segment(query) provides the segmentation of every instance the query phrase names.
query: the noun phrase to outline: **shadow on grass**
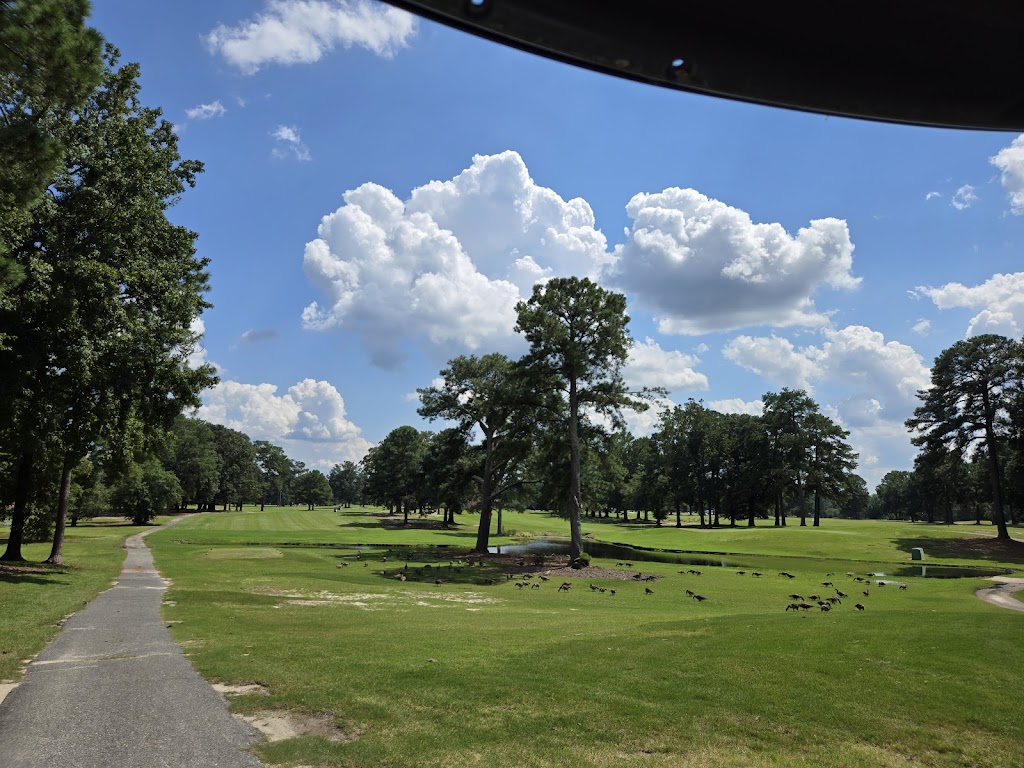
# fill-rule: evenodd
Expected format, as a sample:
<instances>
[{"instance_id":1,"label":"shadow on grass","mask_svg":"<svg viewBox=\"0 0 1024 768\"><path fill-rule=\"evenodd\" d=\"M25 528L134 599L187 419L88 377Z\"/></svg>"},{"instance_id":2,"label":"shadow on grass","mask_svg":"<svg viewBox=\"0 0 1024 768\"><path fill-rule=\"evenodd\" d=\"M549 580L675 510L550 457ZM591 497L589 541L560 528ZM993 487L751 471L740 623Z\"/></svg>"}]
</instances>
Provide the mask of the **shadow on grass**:
<instances>
[{"instance_id":1,"label":"shadow on grass","mask_svg":"<svg viewBox=\"0 0 1024 768\"><path fill-rule=\"evenodd\" d=\"M33 584L49 586L64 583L60 577L66 576L69 571L64 567L51 567L30 563L18 563L0 562L0 582L16 584Z\"/></svg>"},{"instance_id":2,"label":"shadow on grass","mask_svg":"<svg viewBox=\"0 0 1024 768\"><path fill-rule=\"evenodd\" d=\"M1000 540L992 537L969 536L959 539L915 538L897 538L892 541L900 550L910 554L911 549L918 547L923 549L926 556L949 558L980 560L1024 564L1024 541L1014 540Z\"/></svg>"}]
</instances>

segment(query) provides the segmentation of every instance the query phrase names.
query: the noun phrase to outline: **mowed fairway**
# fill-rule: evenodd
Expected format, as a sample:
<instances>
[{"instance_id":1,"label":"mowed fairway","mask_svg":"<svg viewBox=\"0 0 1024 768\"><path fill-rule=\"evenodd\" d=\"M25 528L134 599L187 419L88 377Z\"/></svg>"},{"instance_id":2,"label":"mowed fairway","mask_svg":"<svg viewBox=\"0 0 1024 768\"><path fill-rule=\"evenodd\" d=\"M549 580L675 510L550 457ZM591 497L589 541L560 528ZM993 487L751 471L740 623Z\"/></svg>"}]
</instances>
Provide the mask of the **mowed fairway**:
<instances>
[{"instance_id":1,"label":"mowed fairway","mask_svg":"<svg viewBox=\"0 0 1024 768\"><path fill-rule=\"evenodd\" d=\"M586 530L607 539L651 546L649 535L667 548L750 553L773 568L757 578L739 568L698 568L647 562L628 568L600 559L594 564L608 570L657 576L656 581L584 577L560 593L561 576L525 578L515 563L458 564L455 547L470 548L473 531L465 522L458 531L394 529L372 514L292 509L196 516L149 538L159 569L173 581L164 616L202 674L213 682L262 685L267 692L237 696L231 706L237 713L295 713L321 725L319 733L262 745L258 752L267 762L319 766L1024 766L1024 730L1019 719L1024 615L989 605L972 596L987 580L902 578L908 589L855 582L852 577L910 561L898 541L923 538L948 541L973 532L896 524L827 520L823 530L651 531L592 523ZM830 596L838 589L850 595L831 610L786 611L790 594ZM506 515L507 529L563 533L565 523L546 515ZM858 539L865 547L830 545L832 561L793 542L812 543ZM698 603L686 591L708 597Z\"/></svg>"}]
</instances>

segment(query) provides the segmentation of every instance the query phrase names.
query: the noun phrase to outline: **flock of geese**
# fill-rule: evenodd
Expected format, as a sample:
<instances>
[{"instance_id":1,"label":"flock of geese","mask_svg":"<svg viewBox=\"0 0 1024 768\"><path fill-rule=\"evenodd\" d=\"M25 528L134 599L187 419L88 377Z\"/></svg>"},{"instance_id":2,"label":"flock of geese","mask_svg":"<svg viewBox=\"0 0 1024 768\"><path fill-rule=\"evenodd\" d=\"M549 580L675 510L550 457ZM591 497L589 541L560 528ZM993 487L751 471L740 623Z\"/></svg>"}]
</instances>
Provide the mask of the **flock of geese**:
<instances>
[{"instance_id":1,"label":"flock of geese","mask_svg":"<svg viewBox=\"0 0 1024 768\"><path fill-rule=\"evenodd\" d=\"M816 607L823 612L831 611L851 595L836 587L834 581L823 581L820 585L834 591L834 595L810 594L806 596L795 593L787 595L790 601L784 610L794 612L809 611ZM541 574L528 573L524 574L504 573L505 579L513 582L518 590L537 589L550 580L549 571ZM869 573L862 577L848 571L847 576L864 588L861 593L865 599L870 596L869 584L881 589L890 584L896 584L899 590L906 590L908 585L904 582L896 582L878 579L872 582L871 578L878 575ZM410 569L418 580L443 572L443 566L433 566L429 564L413 569L407 564L393 576L400 582L408 581ZM473 561L449 561L448 570L461 573L466 566L473 566ZM589 583L589 589L593 592L615 596L618 590ZM630 579L639 582L653 582L659 580L658 576L636 572ZM710 598L686 588L686 596L699 603L706 601ZM557 587L557 592L569 592L573 586L572 581L564 581ZM680 575L701 576L702 570L690 569L677 571ZM780 571L778 577L795 580L795 575L786 571ZM616 562L617 567L633 568L633 562ZM858 611L865 611L866 607L863 602L856 602L854 608ZM751 577L760 578L766 576L763 572L749 571ZM435 586L441 586L446 582L440 577L433 579ZM498 583L498 579L486 579L483 584L492 585ZM656 594L651 587L645 586L644 595ZM738 570L735 575L746 576L748 571ZM383 570L378 573L382 576L389 576L388 572ZM827 578L836 577L837 573L828 573ZM348 563L340 563L338 567L347 567ZM483 565L482 561L476 561L477 566ZM380 561L387 562L386 555Z\"/></svg>"}]
</instances>

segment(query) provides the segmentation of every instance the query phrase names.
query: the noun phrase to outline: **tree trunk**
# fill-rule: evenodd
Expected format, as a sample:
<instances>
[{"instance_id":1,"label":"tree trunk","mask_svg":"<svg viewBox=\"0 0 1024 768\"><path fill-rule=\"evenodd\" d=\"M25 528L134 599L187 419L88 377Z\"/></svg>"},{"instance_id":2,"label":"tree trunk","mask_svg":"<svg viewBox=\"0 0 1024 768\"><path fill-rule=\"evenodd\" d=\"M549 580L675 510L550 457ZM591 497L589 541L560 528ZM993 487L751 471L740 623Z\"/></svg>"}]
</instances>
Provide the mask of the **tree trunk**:
<instances>
[{"instance_id":1,"label":"tree trunk","mask_svg":"<svg viewBox=\"0 0 1024 768\"><path fill-rule=\"evenodd\" d=\"M408 525L409 515L409 511L411 504L409 500L405 500L404 504L400 500L398 505L402 508L403 514L403 525Z\"/></svg>"},{"instance_id":2,"label":"tree trunk","mask_svg":"<svg viewBox=\"0 0 1024 768\"><path fill-rule=\"evenodd\" d=\"M503 535L503 508L499 505L497 512L497 520L496 535L501 536Z\"/></svg>"},{"instance_id":3,"label":"tree trunk","mask_svg":"<svg viewBox=\"0 0 1024 768\"><path fill-rule=\"evenodd\" d=\"M682 527L681 520L681 506L679 502L677 502L675 507L676 523L675 527L680 528Z\"/></svg>"},{"instance_id":4,"label":"tree trunk","mask_svg":"<svg viewBox=\"0 0 1024 768\"><path fill-rule=\"evenodd\" d=\"M72 470L77 462L68 452L65 456L62 470L52 547L50 554L45 562L54 565L63 565L62 551L70 492Z\"/></svg>"},{"instance_id":5,"label":"tree trunk","mask_svg":"<svg viewBox=\"0 0 1024 768\"><path fill-rule=\"evenodd\" d=\"M569 508L570 536L570 561L575 562L579 559L583 551L581 521L581 453L578 429L579 408L576 376L570 376L569 403L569 432L571 465L570 469Z\"/></svg>"},{"instance_id":6,"label":"tree trunk","mask_svg":"<svg viewBox=\"0 0 1024 768\"><path fill-rule=\"evenodd\" d=\"M821 507L821 496L819 488L815 488L814 493L814 510L813 527L820 527Z\"/></svg>"},{"instance_id":7,"label":"tree trunk","mask_svg":"<svg viewBox=\"0 0 1024 768\"><path fill-rule=\"evenodd\" d=\"M1010 536L1007 528L1002 501L997 444L993 426L995 415L990 407L989 394L987 388L983 391L983 402L985 413L985 428L987 447L986 453L988 458L993 496L993 517L997 527L997 539L1009 540Z\"/></svg>"},{"instance_id":8,"label":"tree trunk","mask_svg":"<svg viewBox=\"0 0 1024 768\"><path fill-rule=\"evenodd\" d=\"M798 504L800 516L800 527L806 527L805 489L802 481L798 477L797 489L798 487Z\"/></svg>"},{"instance_id":9,"label":"tree trunk","mask_svg":"<svg viewBox=\"0 0 1024 768\"><path fill-rule=\"evenodd\" d=\"M748 527L755 527L755 510L754 505L751 504L748 508Z\"/></svg>"},{"instance_id":10,"label":"tree trunk","mask_svg":"<svg viewBox=\"0 0 1024 768\"><path fill-rule=\"evenodd\" d=\"M780 495L776 495L775 499L774 508L774 527L781 527L781 507L782 507Z\"/></svg>"},{"instance_id":11,"label":"tree trunk","mask_svg":"<svg viewBox=\"0 0 1024 768\"><path fill-rule=\"evenodd\" d=\"M9 561L20 562L24 561L21 551L24 535L24 526L26 521L30 483L33 474L35 459L34 453L30 449L25 449L20 456L15 488L10 531L6 549L0 561Z\"/></svg>"}]
</instances>

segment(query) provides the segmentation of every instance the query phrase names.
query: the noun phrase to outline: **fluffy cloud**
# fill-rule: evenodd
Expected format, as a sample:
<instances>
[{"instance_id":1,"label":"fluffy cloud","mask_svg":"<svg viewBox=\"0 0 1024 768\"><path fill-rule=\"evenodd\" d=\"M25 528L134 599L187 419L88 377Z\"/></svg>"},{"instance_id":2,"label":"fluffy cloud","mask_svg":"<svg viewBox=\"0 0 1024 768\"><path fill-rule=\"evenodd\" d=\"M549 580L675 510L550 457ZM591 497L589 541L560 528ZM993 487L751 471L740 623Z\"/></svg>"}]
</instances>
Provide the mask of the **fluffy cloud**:
<instances>
[{"instance_id":1,"label":"fluffy cloud","mask_svg":"<svg viewBox=\"0 0 1024 768\"><path fill-rule=\"evenodd\" d=\"M968 337L984 333L995 333L1019 339L1024 322L1024 272L1005 274L996 274L980 285L970 287L954 282L937 288L927 287L918 287L915 293L928 297L940 309L966 308L980 311L970 320L966 333Z\"/></svg>"},{"instance_id":2,"label":"fluffy cloud","mask_svg":"<svg viewBox=\"0 0 1024 768\"><path fill-rule=\"evenodd\" d=\"M973 186L966 184L958 189L951 198L950 204L957 210L963 210L969 208L979 199Z\"/></svg>"},{"instance_id":3,"label":"fluffy cloud","mask_svg":"<svg viewBox=\"0 0 1024 768\"><path fill-rule=\"evenodd\" d=\"M279 159L293 157L301 162L309 162L312 158L310 151L301 139L298 127L279 125L271 135L276 139L276 144L272 151L272 156Z\"/></svg>"},{"instance_id":4,"label":"fluffy cloud","mask_svg":"<svg viewBox=\"0 0 1024 768\"><path fill-rule=\"evenodd\" d=\"M470 167L448 181L434 181L414 190L405 202L388 189L369 182L344 194L345 205L322 219L317 238L305 246L304 272L327 299L323 305L315 300L302 312L307 329L343 328L361 333L373 364L392 368L404 361L406 340L415 339L440 355L480 349L509 351L521 342L513 335L516 302L527 296L534 283L552 275L593 274L606 255L606 238L596 229L592 209L583 199L564 200L553 191L535 184L519 154L509 151L493 156L475 156Z\"/></svg>"},{"instance_id":5,"label":"fluffy cloud","mask_svg":"<svg viewBox=\"0 0 1024 768\"><path fill-rule=\"evenodd\" d=\"M884 335L865 326L850 326L837 330L826 329L823 333L826 340L818 347L812 345L799 349L786 339L775 336L767 337L739 336L726 345L722 354L737 364L763 376L774 384L810 390L812 381L827 381L858 398L870 394L901 413L900 418L905 418L917 403L916 392L929 386L930 374L921 357L912 347L895 341L885 342ZM841 406L840 415L847 418Z\"/></svg>"},{"instance_id":6,"label":"fluffy cloud","mask_svg":"<svg viewBox=\"0 0 1024 768\"><path fill-rule=\"evenodd\" d=\"M670 391L708 389L708 379L705 375L694 370L694 366L699 363L699 359L674 350L664 350L651 338L635 343L630 350L628 360L623 372L624 378L631 387L662 387Z\"/></svg>"},{"instance_id":7,"label":"fluffy cloud","mask_svg":"<svg viewBox=\"0 0 1024 768\"><path fill-rule=\"evenodd\" d=\"M347 419L344 401L335 387L328 382L306 379L290 387L284 396L277 395L277 387L270 384L246 384L234 381L223 381L205 394L203 406L198 410L198 417L244 432L254 439L263 439L282 446L290 457L300 459L317 468L329 468L339 461L360 459L370 447L357 426Z\"/></svg>"},{"instance_id":8,"label":"fluffy cloud","mask_svg":"<svg viewBox=\"0 0 1024 768\"><path fill-rule=\"evenodd\" d=\"M1001 184L1009 195L1012 213L1019 215L1024 214L1024 133L1014 139L1010 146L1003 149L990 159L991 163L1001 170Z\"/></svg>"},{"instance_id":9,"label":"fluffy cloud","mask_svg":"<svg viewBox=\"0 0 1024 768\"><path fill-rule=\"evenodd\" d=\"M912 331L922 336L927 335L931 327L931 322L927 319L921 319L912 326Z\"/></svg>"},{"instance_id":10,"label":"fluffy cloud","mask_svg":"<svg viewBox=\"0 0 1024 768\"><path fill-rule=\"evenodd\" d=\"M634 293L640 303L658 315L662 333L697 334L755 325L790 326L822 326L828 318L814 306L811 296L822 285L837 289L854 289L861 280L851 274L854 247L845 221L832 218L815 220L792 236L779 223L753 223L748 213L689 189L670 188L656 194L637 194L626 207L634 225L626 231L627 242L615 249L614 262L605 273L612 283Z\"/></svg>"},{"instance_id":11,"label":"fluffy cloud","mask_svg":"<svg viewBox=\"0 0 1024 768\"><path fill-rule=\"evenodd\" d=\"M754 337L742 335L731 340L723 349L723 355L728 359L749 370L762 376L775 385L812 391L811 379L821 374L813 355L809 350L800 351L787 339L773 335L769 337Z\"/></svg>"},{"instance_id":12,"label":"fluffy cloud","mask_svg":"<svg viewBox=\"0 0 1024 768\"><path fill-rule=\"evenodd\" d=\"M270 63L290 65L316 62L338 45L347 48L356 44L388 58L407 45L416 28L416 21L410 14L392 7L366 0L270 0L264 13L236 26L220 25L206 35L205 41L210 51L221 55L230 63L247 74L253 74L261 67Z\"/></svg>"},{"instance_id":13,"label":"fluffy cloud","mask_svg":"<svg viewBox=\"0 0 1024 768\"><path fill-rule=\"evenodd\" d=\"M835 402L822 408L851 431L850 443L860 455L860 472L871 485L880 481L880 471L871 467L910 466L914 452L903 424L918 404L917 392L930 385L930 373L919 354L910 346L894 341L886 342L883 334L863 326L850 326L837 330L825 329L823 344L798 349L785 339L774 336L765 338L737 337L722 352L737 364L765 376L777 384L795 386L815 381Z\"/></svg>"},{"instance_id":14,"label":"fluffy cloud","mask_svg":"<svg viewBox=\"0 0 1024 768\"><path fill-rule=\"evenodd\" d=\"M221 116L226 113L226 109L219 100L214 102L206 104L201 104L192 108L186 109L186 116L190 119L203 120Z\"/></svg>"}]
</instances>

